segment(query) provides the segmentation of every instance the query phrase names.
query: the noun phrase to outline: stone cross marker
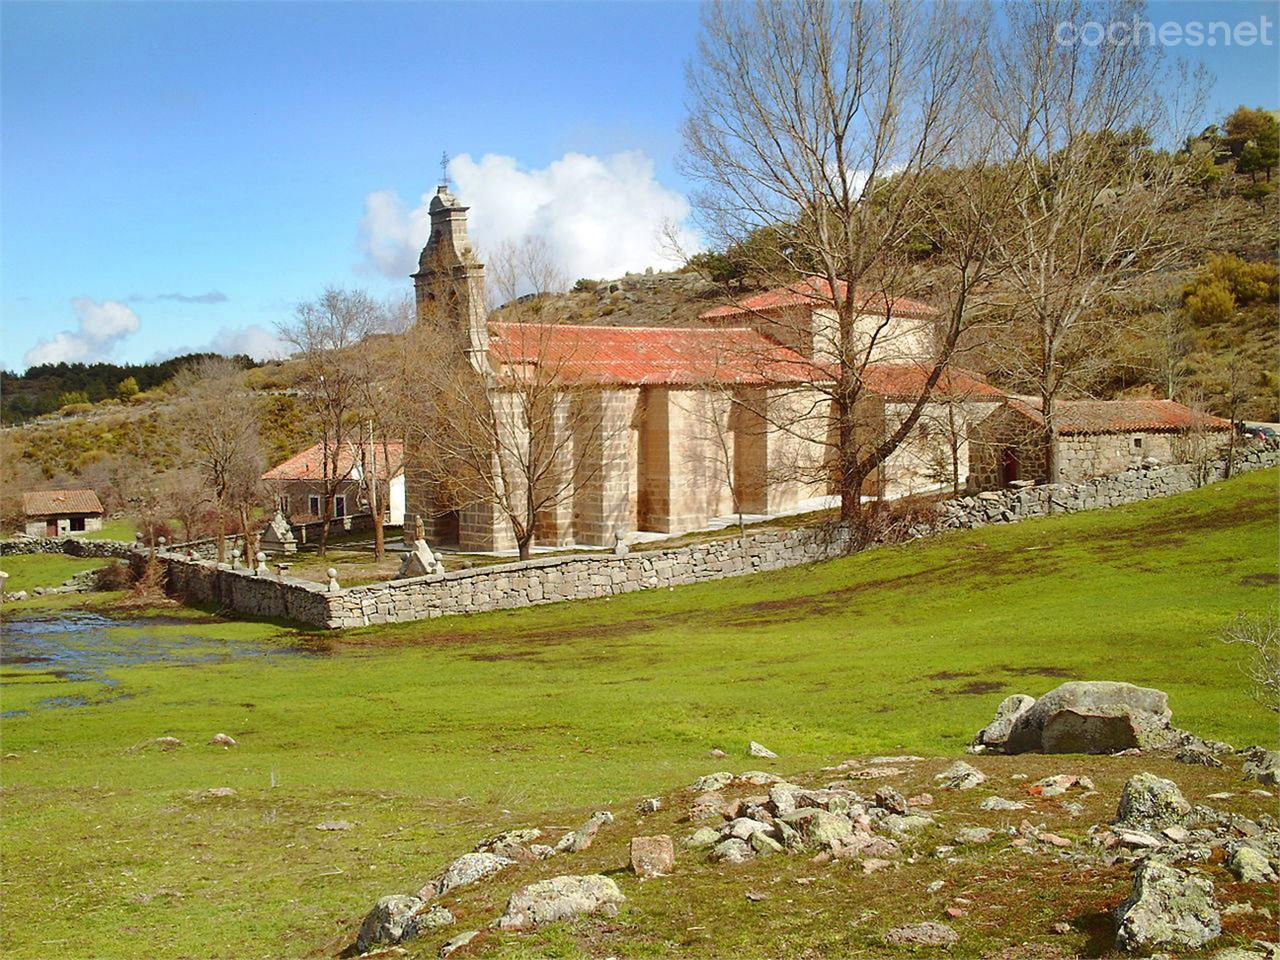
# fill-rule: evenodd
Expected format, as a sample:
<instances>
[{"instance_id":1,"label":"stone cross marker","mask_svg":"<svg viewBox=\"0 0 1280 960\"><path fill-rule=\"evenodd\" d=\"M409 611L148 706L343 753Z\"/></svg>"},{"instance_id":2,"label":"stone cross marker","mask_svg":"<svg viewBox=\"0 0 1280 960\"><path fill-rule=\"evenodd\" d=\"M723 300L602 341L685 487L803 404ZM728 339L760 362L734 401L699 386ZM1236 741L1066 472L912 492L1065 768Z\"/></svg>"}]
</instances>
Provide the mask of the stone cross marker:
<instances>
[{"instance_id":1,"label":"stone cross marker","mask_svg":"<svg viewBox=\"0 0 1280 960\"><path fill-rule=\"evenodd\" d=\"M415 541L412 550L403 554L400 568L396 575L396 579L402 579L425 576L433 573L443 572L442 567L437 561L426 540L420 538Z\"/></svg>"},{"instance_id":2,"label":"stone cross marker","mask_svg":"<svg viewBox=\"0 0 1280 960\"><path fill-rule=\"evenodd\" d=\"M281 510L277 510L269 525L260 538L259 545L263 550L273 553L293 553L297 551L297 542L292 530L291 526Z\"/></svg>"}]
</instances>

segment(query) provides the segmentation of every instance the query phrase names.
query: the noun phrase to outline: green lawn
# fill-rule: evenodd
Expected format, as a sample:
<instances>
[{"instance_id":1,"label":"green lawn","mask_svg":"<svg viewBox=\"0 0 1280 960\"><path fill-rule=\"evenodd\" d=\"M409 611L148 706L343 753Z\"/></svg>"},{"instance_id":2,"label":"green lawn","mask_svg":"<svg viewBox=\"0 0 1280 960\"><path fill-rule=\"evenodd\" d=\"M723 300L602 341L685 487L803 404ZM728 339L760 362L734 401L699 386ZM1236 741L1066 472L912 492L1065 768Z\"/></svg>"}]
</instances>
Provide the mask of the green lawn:
<instances>
[{"instance_id":1,"label":"green lawn","mask_svg":"<svg viewBox=\"0 0 1280 960\"><path fill-rule=\"evenodd\" d=\"M136 523L132 519L121 518L105 520L101 529L97 531L88 532L84 534L85 539L104 540L114 540L133 543L137 529Z\"/></svg>"},{"instance_id":2,"label":"green lawn","mask_svg":"<svg viewBox=\"0 0 1280 960\"><path fill-rule=\"evenodd\" d=\"M115 700L100 706L36 710L3 724L4 955L15 957L299 957L348 935L376 896L414 888L484 834L554 811L566 817L673 788L712 768L707 748L722 745L736 770L760 765L741 755L747 739L762 740L783 756L777 772L813 769L846 756L873 753L955 754L1009 692L1041 693L1067 678L1127 680L1168 690L1178 724L1240 744L1276 740L1276 719L1244 696L1237 648L1220 645L1214 635L1235 612L1275 606L1277 471L1265 471L1168 500L963 533L814 566L661 592L320 636L267 624L228 624L203 616L147 627L213 643L225 639L307 650L305 655L184 667L157 665L113 669ZM162 734L181 737L188 746L169 752L127 749ZM234 786L235 800L198 800L193 790ZM327 818L352 821L351 832L317 833L312 825ZM36 931L11 919L53 914L60 922ZM233 751L204 745L219 730L241 741ZM119 628L108 641L127 645L133 628ZM4 695L23 685L6 674Z\"/></svg>"},{"instance_id":3,"label":"green lawn","mask_svg":"<svg viewBox=\"0 0 1280 960\"><path fill-rule=\"evenodd\" d=\"M0 569L9 574L4 586L7 593L30 592L36 587L53 587L61 585L65 580L83 571L103 566L111 562L107 560L70 557L59 554L16 554L0 558Z\"/></svg>"}]
</instances>

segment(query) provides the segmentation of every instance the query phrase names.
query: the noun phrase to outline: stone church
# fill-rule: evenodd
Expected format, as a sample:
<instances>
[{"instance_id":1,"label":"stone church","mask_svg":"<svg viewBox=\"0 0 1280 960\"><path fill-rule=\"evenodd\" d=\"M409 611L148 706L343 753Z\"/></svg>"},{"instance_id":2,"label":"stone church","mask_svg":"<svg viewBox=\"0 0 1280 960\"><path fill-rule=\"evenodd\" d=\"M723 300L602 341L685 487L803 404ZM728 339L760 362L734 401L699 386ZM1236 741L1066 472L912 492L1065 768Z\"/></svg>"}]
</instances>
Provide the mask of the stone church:
<instances>
[{"instance_id":1,"label":"stone church","mask_svg":"<svg viewBox=\"0 0 1280 960\"><path fill-rule=\"evenodd\" d=\"M537 519L535 543L540 546L605 545L639 531L670 535L705 528L711 519L734 514L775 515L822 503L814 499L835 494L827 463L833 426L825 383L833 379L830 365L839 348L829 289L810 279L704 312L693 327L506 323L491 317L486 305L485 274L467 239L467 209L442 185L430 203L431 234L413 278L420 322L442 286L447 289L462 352L498 389L531 366L554 363L564 387L601 428L595 441L571 444L577 486ZM1008 403L1007 396L974 374L954 369L939 383L915 428L863 488L865 497L890 499L970 487L970 433ZM886 304L868 295L865 314L854 327L870 352L858 417L875 437L895 428L916 402L929 371L933 309L905 298ZM506 551L516 546L513 532L499 510L487 503L450 504L414 465L415 450L406 446L406 524L421 520L430 543L472 551ZM1014 456L990 444L1014 441L989 436L985 459ZM988 467L983 472L1008 481L1008 472Z\"/></svg>"}]
</instances>

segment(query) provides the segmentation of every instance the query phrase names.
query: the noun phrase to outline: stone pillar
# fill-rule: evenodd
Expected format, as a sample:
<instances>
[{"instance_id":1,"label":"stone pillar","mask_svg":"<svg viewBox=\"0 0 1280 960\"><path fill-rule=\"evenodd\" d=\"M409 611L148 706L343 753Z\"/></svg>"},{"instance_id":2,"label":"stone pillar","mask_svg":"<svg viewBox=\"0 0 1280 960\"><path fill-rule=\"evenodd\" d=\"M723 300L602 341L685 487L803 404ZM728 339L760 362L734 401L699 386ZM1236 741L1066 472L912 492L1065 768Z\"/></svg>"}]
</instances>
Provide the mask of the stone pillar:
<instances>
[{"instance_id":1,"label":"stone pillar","mask_svg":"<svg viewBox=\"0 0 1280 960\"><path fill-rule=\"evenodd\" d=\"M594 391L574 398L579 410L574 419L577 434L574 439L575 454L579 465L578 473L582 480L574 496L574 529L577 543L612 547L616 530L625 533L636 528L636 500L632 485L632 429L639 394L636 389Z\"/></svg>"}]
</instances>

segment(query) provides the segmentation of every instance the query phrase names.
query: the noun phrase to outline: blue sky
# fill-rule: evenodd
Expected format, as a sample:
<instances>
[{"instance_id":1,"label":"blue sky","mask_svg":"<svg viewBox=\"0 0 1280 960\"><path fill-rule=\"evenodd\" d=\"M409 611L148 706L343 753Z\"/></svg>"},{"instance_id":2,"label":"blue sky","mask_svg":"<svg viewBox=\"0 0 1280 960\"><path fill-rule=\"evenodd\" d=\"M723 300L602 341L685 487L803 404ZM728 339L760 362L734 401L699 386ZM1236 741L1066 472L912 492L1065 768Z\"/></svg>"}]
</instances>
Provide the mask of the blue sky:
<instances>
[{"instance_id":1,"label":"blue sky","mask_svg":"<svg viewBox=\"0 0 1280 960\"><path fill-rule=\"evenodd\" d=\"M405 266L417 241L414 212L437 181L441 151L453 154L457 187L475 206L472 228L483 244L520 231L532 216L552 215L567 237L566 271L600 275L662 263L654 240L658 221L686 216L685 184L675 170L683 108L683 65L694 49L699 11L694 3L5 3L0 4L0 231L0 364L17 369L39 340L54 341L35 355L144 360L196 347L267 349L274 324L329 283L366 287L379 295L408 289ZM1179 50L1203 60L1216 75L1214 114L1240 102L1279 106L1276 26L1270 48ZM1280 18L1277 3L1184 3L1152 4L1151 20Z\"/></svg>"}]
</instances>

